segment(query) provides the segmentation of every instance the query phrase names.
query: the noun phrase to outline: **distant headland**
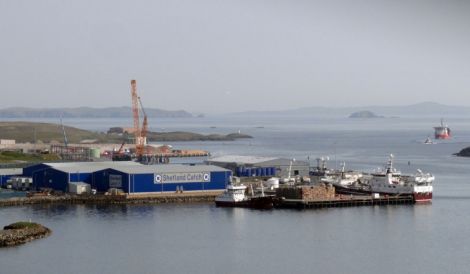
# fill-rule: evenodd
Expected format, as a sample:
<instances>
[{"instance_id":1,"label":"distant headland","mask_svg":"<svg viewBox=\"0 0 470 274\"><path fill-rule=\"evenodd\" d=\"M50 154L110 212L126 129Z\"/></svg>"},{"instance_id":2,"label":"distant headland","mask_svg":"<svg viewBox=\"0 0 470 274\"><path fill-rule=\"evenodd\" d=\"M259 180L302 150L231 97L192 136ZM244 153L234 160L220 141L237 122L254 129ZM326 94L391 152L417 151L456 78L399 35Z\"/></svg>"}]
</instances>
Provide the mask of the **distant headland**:
<instances>
[{"instance_id":1,"label":"distant headland","mask_svg":"<svg viewBox=\"0 0 470 274\"><path fill-rule=\"evenodd\" d=\"M64 137L61 125L50 123L28 122L16 121L18 122L0 122L0 139L10 139L14 140L18 143L61 143ZM150 142L186 141L231 141L243 138L252 138L252 136L240 133L218 134L203 134L188 132L183 132L148 132L147 139ZM68 141L77 144L85 142L90 143L122 143L123 140L127 139L126 135L133 135L128 133L122 128L111 128L107 133L91 131L68 126L64 126Z\"/></svg>"},{"instance_id":2,"label":"distant headland","mask_svg":"<svg viewBox=\"0 0 470 274\"><path fill-rule=\"evenodd\" d=\"M68 108L33 108L14 107L8 108L0 109L0 118L57 118L61 117L66 118L128 118L132 116L132 111L130 107L119 107L97 108L86 107ZM148 117L167 118L186 118L195 117L190 113L183 110L178 110L172 111L153 108L146 108L145 110ZM201 117L200 113L199 117Z\"/></svg>"}]
</instances>

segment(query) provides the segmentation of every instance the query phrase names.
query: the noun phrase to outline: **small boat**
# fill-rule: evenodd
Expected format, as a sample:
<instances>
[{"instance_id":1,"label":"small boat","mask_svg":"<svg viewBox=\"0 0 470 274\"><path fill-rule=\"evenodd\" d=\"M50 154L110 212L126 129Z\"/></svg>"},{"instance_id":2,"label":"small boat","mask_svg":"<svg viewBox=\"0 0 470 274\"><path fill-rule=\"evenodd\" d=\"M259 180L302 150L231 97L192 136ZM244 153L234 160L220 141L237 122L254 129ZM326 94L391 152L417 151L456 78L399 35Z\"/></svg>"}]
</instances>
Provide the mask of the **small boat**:
<instances>
[{"instance_id":1,"label":"small boat","mask_svg":"<svg viewBox=\"0 0 470 274\"><path fill-rule=\"evenodd\" d=\"M434 144L434 142L430 139L432 138L427 137L423 143L426 144Z\"/></svg>"},{"instance_id":2,"label":"small boat","mask_svg":"<svg viewBox=\"0 0 470 274\"><path fill-rule=\"evenodd\" d=\"M268 196L264 195L264 193L260 196L248 196L245 194L247 186L243 185L237 185L239 186L232 185L228 185L224 193L214 199L217 207L241 207L259 209L272 209L274 206L274 196Z\"/></svg>"}]
</instances>

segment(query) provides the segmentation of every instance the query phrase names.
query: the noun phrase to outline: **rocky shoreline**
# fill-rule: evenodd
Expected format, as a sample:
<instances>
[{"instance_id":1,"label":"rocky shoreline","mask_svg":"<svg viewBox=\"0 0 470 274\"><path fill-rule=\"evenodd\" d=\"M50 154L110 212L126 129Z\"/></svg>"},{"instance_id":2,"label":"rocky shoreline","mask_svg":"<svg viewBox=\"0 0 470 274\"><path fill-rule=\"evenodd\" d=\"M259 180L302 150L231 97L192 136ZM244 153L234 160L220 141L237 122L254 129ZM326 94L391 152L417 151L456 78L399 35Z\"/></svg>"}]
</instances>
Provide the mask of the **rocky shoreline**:
<instances>
[{"instance_id":1,"label":"rocky shoreline","mask_svg":"<svg viewBox=\"0 0 470 274\"><path fill-rule=\"evenodd\" d=\"M470 157L470 147L467 147L461 150L457 153L454 154L454 155L462 157Z\"/></svg>"},{"instance_id":2,"label":"rocky shoreline","mask_svg":"<svg viewBox=\"0 0 470 274\"><path fill-rule=\"evenodd\" d=\"M5 247L14 246L26 243L31 241L49 236L51 234L51 230L48 228L36 223L26 222L18 222L5 226L4 228L0 233L0 247Z\"/></svg>"}]
</instances>

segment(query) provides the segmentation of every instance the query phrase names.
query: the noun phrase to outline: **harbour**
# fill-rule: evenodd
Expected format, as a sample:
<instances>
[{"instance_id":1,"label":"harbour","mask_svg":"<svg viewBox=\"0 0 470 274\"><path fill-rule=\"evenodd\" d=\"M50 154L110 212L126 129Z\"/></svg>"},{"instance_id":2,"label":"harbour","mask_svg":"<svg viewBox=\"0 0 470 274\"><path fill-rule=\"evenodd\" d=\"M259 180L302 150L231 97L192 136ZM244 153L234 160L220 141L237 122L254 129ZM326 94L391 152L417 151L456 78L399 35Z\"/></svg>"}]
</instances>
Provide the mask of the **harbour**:
<instances>
[{"instance_id":1,"label":"harbour","mask_svg":"<svg viewBox=\"0 0 470 274\"><path fill-rule=\"evenodd\" d=\"M314 271L326 273L397 273L419 273L424 270L429 273L447 273L449 264L455 265L456 273L465 271L463 263L469 250L460 236L466 233L467 221L460 209L468 207L470 188L464 175L467 167L465 159L448 156L461 145L460 141L470 135L470 129L462 122L456 123L461 130L449 144L421 145L422 132L401 130L397 121L387 127L392 129L380 134L369 131L364 132L363 125L350 124L341 118L325 121L318 119L304 123L298 120L288 120L295 130L276 133L280 140L272 138L273 132L286 126L264 123L265 129L257 129L249 124L242 130L255 137L251 140L240 140L233 143L184 142L180 145L210 151L216 155L225 154L264 155L268 157L290 159L295 158L297 162L308 161L305 155L310 155L311 166L315 166L318 155L330 155L329 167L335 169L334 146L329 136L336 136L337 169L341 168L341 161L347 162L347 169L372 171L385 163L389 154L393 152L395 156L394 166L405 173L413 173L419 168L436 176L432 204L347 205L350 196L342 194L343 204L309 209L298 206L268 210L216 207L214 199L223 189L204 202L146 203L52 203L0 207L0 219L4 221L3 225L22 219L41 223L55 231L50 237L16 248L14 252L0 249L0 263L14 274L27 272L33 264L37 273L61 273L65 266L72 273L88 272L96 273L94 264L102 260L113 261L105 267L114 273L129 273L138 268L145 272L174 273L181 272L181 267L190 265L193 273L288 272L294 267L296 271L306 273ZM130 252L139 252L138 260L129 262L115 258L128 257ZM344 131L329 130L331 123L350 128ZM32 259L27 263L18 263L18 256L27 256ZM174 127L185 128L190 121L180 120ZM408 120L414 127L423 125L423 120ZM371 121L367 127L380 128L380 121ZM54 264L43 264L51 255L56 259ZM284 248L272 249L273 240ZM378 260L390 256L391 249L395 260ZM218 120L208 120L206 125L219 124ZM410 260L416 262L410 265L396 263ZM76 256L90 263L76 263ZM206 258L212 258L211 264L202 263ZM390 248L377 248L378 242ZM170 121L166 121L164 127L171 128ZM351 137L347 130L352 130L355 136ZM185 187L182 194L190 195ZM71 178L77 169L72 167ZM178 195L175 188L170 195ZM272 261L272 257L284 259ZM332 256L343 260L332 260ZM246 186L250 181L242 181ZM438 245L439 249L431 248Z\"/></svg>"}]
</instances>

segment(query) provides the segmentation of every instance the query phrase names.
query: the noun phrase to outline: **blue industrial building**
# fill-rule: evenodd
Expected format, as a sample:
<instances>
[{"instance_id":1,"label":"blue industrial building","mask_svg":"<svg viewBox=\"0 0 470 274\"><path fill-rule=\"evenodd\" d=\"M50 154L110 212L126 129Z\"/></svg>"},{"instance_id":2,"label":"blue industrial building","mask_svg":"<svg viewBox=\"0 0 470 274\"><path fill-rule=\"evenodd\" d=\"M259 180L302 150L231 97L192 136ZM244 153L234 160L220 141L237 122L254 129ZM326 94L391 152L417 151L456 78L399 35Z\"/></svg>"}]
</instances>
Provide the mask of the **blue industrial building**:
<instances>
[{"instance_id":1,"label":"blue industrial building","mask_svg":"<svg viewBox=\"0 0 470 274\"><path fill-rule=\"evenodd\" d=\"M165 165L143 165L136 167L127 167L123 166L97 171L92 174L93 181L92 188L96 188L99 192L107 191L110 188L115 188L122 189L124 193L135 194L140 194L168 192L174 192L178 190L189 191L199 191L222 190L230 183L232 172L229 170L215 166L205 165L192 165L169 164Z\"/></svg>"},{"instance_id":2,"label":"blue industrial building","mask_svg":"<svg viewBox=\"0 0 470 274\"><path fill-rule=\"evenodd\" d=\"M55 190L68 191L68 182L83 182L92 185L93 181L92 173L96 171L112 167L121 166L140 166L140 164L133 162L68 162L66 163L43 163L30 166L23 169L23 176L30 177L33 179L33 188L38 190L42 188L50 188Z\"/></svg>"},{"instance_id":3,"label":"blue industrial building","mask_svg":"<svg viewBox=\"0 0 470 274\"><path fill-rule=\"evenodd\" d=\"M17 176L21 176L22 174L22 169L14 169L8 168L10 169L0 169L0 187L6 187L7 181L12 177Z\"/></svg>"},{"instance_id":4,"label":"blue industrial building","mask_svg":"<svg viewBox=\"0 0 470 274\"><path fill-rule=\"evenodd\" d=\"M249 156L231 155L222 156L211 158L205 161L205 163L218 166L232 170L235 176L244 177L269 177L274 176L283 178L288 177L290 172L290 176L309 176L310 166L308 162L304 161L300 161L292 159L272 157Z\"/></svg>"},{"instance_id":5,"label":"blue industrial building","mask_svg":"<svg viewBox=\"0 0 470 274\"><path fill-rule=\"evenodd\" d=\"M232 174L230 170L215 166L203 165L183 165L179 164L157 165L144 165L134 162L68 162L66 163L46 163L30 166L23 169L23 176L32 177L34 189L49 188L66 192L68 191L69 183L76 182L83 182L88 184L99 192L105 192L112 188L121 189L123 192L131 194L139 194L165 192L174 192L178 190L191 191L220 190L225 189L230 180Z\"/></svg>"}]
</instances>

